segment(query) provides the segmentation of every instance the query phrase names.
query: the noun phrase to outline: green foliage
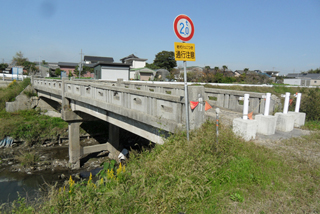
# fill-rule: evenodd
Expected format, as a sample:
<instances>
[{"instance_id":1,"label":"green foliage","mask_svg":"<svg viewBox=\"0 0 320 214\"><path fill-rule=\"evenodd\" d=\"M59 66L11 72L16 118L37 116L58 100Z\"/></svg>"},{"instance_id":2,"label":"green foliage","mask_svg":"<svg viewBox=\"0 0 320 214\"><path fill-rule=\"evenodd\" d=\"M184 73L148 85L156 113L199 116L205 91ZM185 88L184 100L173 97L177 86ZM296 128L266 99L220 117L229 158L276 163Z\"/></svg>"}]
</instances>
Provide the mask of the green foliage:
<instances>
[{"instance_id":1,"label":"green foliage","mask_svg":"<svg viewBox=\"0 0 320 214\"><path fill-rule=\"evenodd\" d=\"M320 68L316 68L316 69L313 70L313 69L308 70L307 73L320 73Z\"/></svg>"},{"instance_id":2,"label":"green foliage","mask_svg":"<svg viewBox=\"0 0 320 214\"><path fill-rule=\"evenodd\" d=\"M34 96L37 96L37 93L35 91L31 90L25 90L24 93L26 96L30 98Z\"/></svg>"},{"instance_id":3,"label":"green foliage","mask_svg":"<svg viewBox=\"0 0 320 214\"><path fill-rule=\"evenodd\" d=\"M154 70L161 68L157 66L153 63L149 63L151 64L147 63L146 62L146 67Z\"/></svg>"},{"instance_id":4,"label":"green foliage","mask_svg":"<svg viewBox=\"0 0 320 214\"><path fill-rule=\"evenodd\" d=\"M4 136L10 136L16 139L20 139L24 141L30 145L37 143L41 143L48 139L55 139L59 134L64 135L66 134L65 130L67 129L67 123L60 118L54 118L40 114L40 112L35 110L25 110L17 112L10 113L3 111L0 112L0 139L4 138Z\"/></svg>"},{"instance_id":5,"label":"green foliage","mask_svg":"<svg viewBox=\"0 0 320 214\"><path fill-rule=\"evenodd\" d=\"M18 199L19 200L14 201L11 206L11 213L21 213L26 214L30 213L31 214L31 213L35 213L35 209L31 206L26 204L28 203L27 202L25 198L19 196Z\"/></svg>"},{"instance_id":6,"label":"green foliage","mask_svg":"<svg viewBox=\"0 0 320 214\"><path fill-rule=\"evenodd\" d=\"M25 60L22 64L23 67L24 65L24 69L28 71L26 72L30 73L28 74L32 73L30 74L34 73L40 69L36 66L36 63L32 62L26 60L26 62Z\"/></svg>"},{"instance_id":7,"label":"green foliage","mask_svg":"<svg viewBox=\"0 0 320 214\"><path fill-rule=\"evenodd\" d=\"M14 101L15 97L21 93L30 83L30 79L28 78L27 78L22 81L17 82L17 81L14 80L12 83L11 82L7 88L0 88L0 111L4 109L6 104L5 103L7 102Z\"/></svg>"},{"instance_id":8,"label":"green foliage","mask_svg":"<svg viewBox=\"0 0 320 214\"><path fill-rule=\"evenodd\" d=\"M17 157L17 158L21 164L21 165L26 167L31 166L32 166L38 163L40 159L40 156L34 152L27 152L25 153L20 153Z\"/></svg>"},{"instance_id":9,"label":"green foliage","mask_svg":"<svg viewBox=\"0 0 320 214\"><path fill-rule=\"evenodd\" d=\"M55 73L56 76L60 76L62 71L60 68L56 68Z\"/></svg>"},{"instance_id":10,"label":"green foliage","mask_svg":"<svg viewBox=\"0 0 320 214\"><path fill-rule=\"evenodd\" d=\"M6 63L1 63L0 66L0 71L5 70L8 66L8 64Z\"/></svg>"},{"instance_id":11,"label":"green foliage","mask_svg":"<svg viewBox=\"0 0 320 214\"><path fill-rule=\"evenodd\" d=\"M163 51L161 52L160 52L156 55L154 60L153 65L157 67L167 69L169 71L171 71L174 67L178 66L177 65L175 58L174 53L173 51Z\"/></svg>"},{"instance_id":12,"label":"green foliage","mask_svg":"<svg viewBox=\"0 0 320 214\"><path fill-rule=\"evenodd\" d=\"M112 171L115 172L116 172L116 161L114 160L109 161L111 162L106 162L100 165L103 166L103 169L99 171L100 172L96 175L101 178L108 176L107 175L108 171L114 170Z\"/></svg>"},{"instance_id":13,"label":"green foliage","mask_svg":"<svg viewBox=\"0 0 320 214\"><path fill-rule=\"evenodd\" d=\"M301 112L306 112L306 119L309 120L319 121L320 119L320 89L318 88L310 88L302 97L301 108L300 106Z\"/></svg>"},{"instance_id":14,"label":"green foliage","mask_svg":"<svg viewBox=\"0 0 320 214\"><path fill-rule=\"evenodd\" d=\"M230 199L233 201L242 202L244 201L244 199L240 194L236 193L230 195Z\"/></svg>"},{"instance_id":15,"label":"green foliage","mask_svg":"<svg viewBox=\"0 0 320 214\"><path fill-rule=\"evenodd\" d=\"M14 56L12 60L13 64L17 65L18 66L23 66L26 61L28 61L28 59L23 57L23 53L20 51L18 52L17 52L15 56Z\"/></svg>"},{"instance_id":16,"label":"green foliage","mask_svg":"<svg viewBox=\"0 0 320 214\"><path fill-rule=\"evenodd\" d=\"M90 68L90 67L84 65L82 69L81 74L82 75L86 74L88 72L93 73L94 72L94 68ZM78 78L79 75L79 68L78 64L75 68L74 73Z\"/></svg>"},{"instance_id":17,"label":"green foliage","mask_svg":"<svg viewBox=\"0 0 320 214\"><path fill-rule=\"evenodd\" d=\"M316 130L320 130L320 121L316 121L308 120L310 121L306 121L304 126L302 127L303 129Z\"/></svg>"},{"instance_id":18,"label":"green foliage","mask_svg":"<svg viewBox=\"0 0 320 214\"><path fill-rule=\"evenodd\" d=\"M82 181L75 184L71 177L68 185L58 191L53 189L48 197L48 201L36 208L39 212L74 213L182 213L236 213L240 210L249 213L257 213L262 210L257 204L263 205L263 210L269 209L270 213L275 213L280 210L286 213L305 211L310 213L312 209L319 211L314 205L318 204L319 178L320 172L318 164L311 167L306 163L299 161L292 161L293 155L278 155L271 150L240 139L233 135L231 128L220 127L219 144L215 140L215 123L207 122L199 130L190 133L190 141L186 141L186 133L177 133L168 138L164 145L155 147L151 152L146 150L139 154L130 151L130 158L125 170L119 167L115 169L115 164L106 163L103 170L99 175L100 180L93 182L91 178L86 182Z\"/></svg>"}]
</instances>

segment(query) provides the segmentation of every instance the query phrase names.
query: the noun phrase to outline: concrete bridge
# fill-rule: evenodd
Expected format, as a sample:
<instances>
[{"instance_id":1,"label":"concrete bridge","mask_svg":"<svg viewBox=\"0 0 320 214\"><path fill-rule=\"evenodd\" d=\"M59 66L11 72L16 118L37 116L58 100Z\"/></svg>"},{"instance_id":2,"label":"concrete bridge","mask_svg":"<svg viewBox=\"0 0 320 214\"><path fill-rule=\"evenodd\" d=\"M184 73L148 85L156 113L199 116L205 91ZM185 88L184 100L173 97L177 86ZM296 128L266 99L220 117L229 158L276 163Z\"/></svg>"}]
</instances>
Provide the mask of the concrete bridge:
<instances>
[{"instance_id":1,"label":"concrete bridge","mask_svg":"<svg viewBox=\"0 0 320 214\"><path fill-rule=\"evenodd\" d=\"M173 133L178 129L185 129L186 119L186 114L184 88L183 84L179 85L173 85L157 83L150 83L123 81L120 79L117 81L93 80L69 80L67 77L60 80L36 78L32 78L31 82L37 92L39 97L49 99L57 102L61 104L62 119L68 122L69 136L69 160L72 168L80 168L80 159L83 155L104 150L108 150L114 159L119 153L120 148L119 139L119 127L142 137L154 143L163 144L163 137L168 133ZM250 102L249 111L254 111L255 114L264 112L264 104L263 93L256 93L217 89L190 85L188 88L188 101L200 101L200 104L192 112L189 107L189 122L191 130L198 128L208 119L215 119L215 110L204 111L204 101L206 101L212 106L231 110L241 112L243 108L242 103L238 100L246 93L250 93ZM80 147L79 129L80 124L84 121L98 119L109 122L109 138L107 143L94 146ZM275 105L275 101L271 99L270 114L274 111Z\"/></svg>"}]
</instances>

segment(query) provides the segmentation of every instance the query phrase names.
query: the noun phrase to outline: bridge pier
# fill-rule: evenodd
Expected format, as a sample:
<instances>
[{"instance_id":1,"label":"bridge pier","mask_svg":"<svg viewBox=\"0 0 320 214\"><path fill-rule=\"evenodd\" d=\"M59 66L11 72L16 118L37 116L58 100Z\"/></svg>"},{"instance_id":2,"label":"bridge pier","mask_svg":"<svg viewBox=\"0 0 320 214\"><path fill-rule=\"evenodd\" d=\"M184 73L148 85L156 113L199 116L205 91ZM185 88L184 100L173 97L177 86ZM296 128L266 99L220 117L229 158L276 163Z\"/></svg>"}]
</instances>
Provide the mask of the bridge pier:
<instances>
[{"instance_id":1,"label":"bridge pier","mask_svg":"<svg viewBox=\"0 0 320 214\"><path fill-rule=\"evenodd\" d=\"M118 160L118 157L120 153L120 144L119 140L120 128L117 126L110 123L109 124L109 138L107 143L107 149L109 152L109 158L112 159Z\"/></svg>"},{"instance_id":2,"label":"bridge pier","mask_svg":"<svg viewBox=\"0 0 320 214\"><path fill-rule=\"evenodd\" d=\"M80 168L81 147L80 144L80 126L82 122L76 121L71 121L73 122L68 122L69 146L69 163L71 164L71 168L73 169L77 169Z\"/></svg>"}]
</instances>

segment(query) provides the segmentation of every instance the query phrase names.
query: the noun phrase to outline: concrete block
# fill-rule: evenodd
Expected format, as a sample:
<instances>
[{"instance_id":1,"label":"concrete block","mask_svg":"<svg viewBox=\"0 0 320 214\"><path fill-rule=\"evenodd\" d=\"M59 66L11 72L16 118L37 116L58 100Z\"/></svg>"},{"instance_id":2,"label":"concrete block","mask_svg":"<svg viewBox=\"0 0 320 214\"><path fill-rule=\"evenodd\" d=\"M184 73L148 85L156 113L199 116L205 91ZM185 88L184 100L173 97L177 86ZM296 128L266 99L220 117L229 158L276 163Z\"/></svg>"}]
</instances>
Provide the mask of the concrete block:
<instances>
[{"instance_id":1,"label":"concrete block","mask_svg":"<svg viewBox=\"0 0 320 214\"><path fill-rule=\"evenodd\" d=\"M294 127L299 128L305 124L306 113L300 112L288 112L288 114L291 114L294 118Z\"/></svg>"},{"instance_id":2,"label":"concrete block","mask_svg":"<svg viewBox=\"0 0 320 214\"><path fill-rule=\"evenodd\" d=\"M233 132L237 135L241 137L245 140L248 141L252 139L255 139L258 125L258 121L256 120L244 120L241 118L235 118L233 121Z\"/></svg>"},{"instance_id":3,"label":"concrete block","mask_svg":"<svg viewBox=\"0 0 320 214\"><path fill-rule=\"evenodd\" d=\"M275 115L276 118L277 116L277 121L276 130L285 132L289 132L293 130L294 126L294 116L291 114L286 114L278 112Z\"/></svg>"},{"instance_id":4,"label":"concrete block","mask_svg":"<svg viewBox=\"0 0 320 214\"><path fill-rule=\"evenodd\" d=\"M265 116L261 114L260 115L256 115L255 118L258 121L258 125L257 132L258 133L266 135L271 135L275 134L276 127L277 121L277 117L268 115L269 116Z\"/></svg>"}]
</instances>

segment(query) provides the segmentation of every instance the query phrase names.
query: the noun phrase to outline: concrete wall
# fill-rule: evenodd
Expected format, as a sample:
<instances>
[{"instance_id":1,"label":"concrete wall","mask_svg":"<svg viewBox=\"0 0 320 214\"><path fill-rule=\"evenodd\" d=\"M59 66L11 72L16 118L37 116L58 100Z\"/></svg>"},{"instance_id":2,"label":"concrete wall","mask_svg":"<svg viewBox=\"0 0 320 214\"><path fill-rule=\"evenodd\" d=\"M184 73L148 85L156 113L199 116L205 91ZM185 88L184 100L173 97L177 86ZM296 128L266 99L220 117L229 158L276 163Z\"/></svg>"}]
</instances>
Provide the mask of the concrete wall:
<instances>
[{"instance_id":1,"label":"concrete wall","mask_svg":"<svg viewBox=\"0 0 320 214\"><path fill-rule=\"evenodd\" d=\"M142 68L146 66L146 62L144 61L137 61L133 60L131 68Z\"/></svg>"},{"instance_id":2,"label":"concrete wall","mask_svg":"<svg viewBox=\"0 0 320 214\"><path fill-rule=\"evenodd\" d=\"M314 79L310 80L310 85L313 86L320 86L320 79Z\"/></svg>"},{"instance_id":3,"label":"concrete wall","mask_svg":"<svg viewBox=\"0 0 320 214\"><path fill-rule=\"evenodd\" d=\"M6 102L6 111L9 112L14 112L20 110L25 110L34 108L38 103L38 98L36 97L30 97L32 98L27 97L24 93L24 91L31 90L33 90L31 86L29 84L15 99L15 101L11 102Z\"/></svg>"},{"instance_id":4,"label":"concrete wall","mask_svg":"<svg viewBox=\"0 0 320 214\"><path fill-rule=\"evenodd\" d=\"M284 79L284 84L297 85L299 85L300 87L301 83L301 79Z\"/></svg>"}]
</instances>

